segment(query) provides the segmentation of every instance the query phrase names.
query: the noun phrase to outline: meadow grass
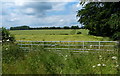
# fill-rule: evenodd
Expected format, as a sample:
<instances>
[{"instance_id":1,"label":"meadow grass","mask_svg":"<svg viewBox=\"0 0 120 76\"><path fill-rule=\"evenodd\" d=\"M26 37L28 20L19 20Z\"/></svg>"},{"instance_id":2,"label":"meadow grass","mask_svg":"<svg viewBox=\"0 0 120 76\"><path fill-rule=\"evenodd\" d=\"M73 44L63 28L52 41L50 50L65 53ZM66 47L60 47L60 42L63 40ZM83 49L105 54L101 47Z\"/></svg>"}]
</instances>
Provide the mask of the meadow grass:
<instances>
[{"instance_id":1,"label":"meadow grass","mask_svg":"<svg viewBox=\"0 0 120 76\"><path fill-rule=\"evenodd\" d=\"M114 50L116 51L111 52L105 51L101 51L94 53L91 52L87 53L74 53L68 50L49 50L43 49L45 48L41 46L33 47L28 50L24 50L24 55L22 50L21 52L18 46L17 48L17 45L7 45L7 47L6 48L6 44L3 49L3 65L2 63L3 69L3 74L117 74L118 62L118 51ZM12 60L8 62L5 61L8 61L8 59ZM18 48L19 50L19 52L18 53ZM13 46L15 47L10 47ZM15 56L18 55L17 57Z\"/></svg>"},{"instance_id":2,"label":"meadow grass","mask_svg":"<svg viewBox=\"0 0 120 76\"><path fill-rule=\"evenodd\" d=\"M66 30L60 29L62 30L18 30L10 31L10 33L14 34L16 38L16 40L20 40L31 41L103 41L107 40L108 42L109 38L105 37L96 36L88 35L88 33L89 31L84 29L72 30L70 29ZM77 34L77 33L79 31L83 34Z\"/></svg>"}]
</instances>

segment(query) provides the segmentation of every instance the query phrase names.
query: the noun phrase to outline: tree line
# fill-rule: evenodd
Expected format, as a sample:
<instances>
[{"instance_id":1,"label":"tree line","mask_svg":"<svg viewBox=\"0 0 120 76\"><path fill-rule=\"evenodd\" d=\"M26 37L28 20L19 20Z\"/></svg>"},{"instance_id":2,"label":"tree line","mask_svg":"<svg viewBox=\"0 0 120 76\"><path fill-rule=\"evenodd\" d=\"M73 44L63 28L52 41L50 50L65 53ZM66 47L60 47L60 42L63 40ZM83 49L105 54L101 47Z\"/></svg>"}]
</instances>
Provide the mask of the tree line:
<instances>
[{"instance_id":1,"label":"tree line","mask_svg":"<svg viewBox=\"0 0 120 76\"><path fill-rule=\"evenodd\" d=\"M84 5L82 9L78 10L77 17L79 17L78 23L79 22L81 24L85 26L85 28L89 30L89 34L91 35L109 37L114 39L112 40L120 40L120 2L90 2L86 4L82 3L79 3L83 5Z\"/></svg>"},{"instance_id":2,"label":"tree line","mask_svg":"<svg viewBox=\"0 0 120 76\"><path fill-rule=\"evenodd\" d=\"M84 27L75 26L71 26L70 28L70 26L58 27L52 26L54 27L35 27L35 28L27 26L18 26L16 27L10 27L10 30L34 30L47 29L83 29Z\"/></svg>"}]
</instances>

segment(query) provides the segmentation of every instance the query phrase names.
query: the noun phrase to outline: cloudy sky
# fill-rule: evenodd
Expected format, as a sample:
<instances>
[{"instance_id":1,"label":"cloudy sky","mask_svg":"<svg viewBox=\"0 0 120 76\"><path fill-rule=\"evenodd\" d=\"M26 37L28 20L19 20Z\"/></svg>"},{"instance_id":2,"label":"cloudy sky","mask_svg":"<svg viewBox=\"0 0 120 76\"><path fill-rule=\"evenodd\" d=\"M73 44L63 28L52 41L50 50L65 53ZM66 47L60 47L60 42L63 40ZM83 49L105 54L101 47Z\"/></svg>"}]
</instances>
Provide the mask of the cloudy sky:
<instances>
[{"instance_id":1,"label":"cloudy sky","mask_svg":"<svg viewBox=\"0 0 120 76\"><path fill-rule=\"evenodd\" d=\"M1 10L0 11L0 20L2 20L2 22L0 22L0 25L8 28L11 27L24 25L28 25L32 27L37 27L54 26L66 26L77 25L81 26L80 25L77 21L78 17L77 19L76 16L78 9L81 9L82 7L82 6L78 4L80 3L79 0L48 0L44 1L40 0L26 0L28 1L22 0L5 0L0 2L0 9L3 9Z\"/></svg>"}]
</instances>

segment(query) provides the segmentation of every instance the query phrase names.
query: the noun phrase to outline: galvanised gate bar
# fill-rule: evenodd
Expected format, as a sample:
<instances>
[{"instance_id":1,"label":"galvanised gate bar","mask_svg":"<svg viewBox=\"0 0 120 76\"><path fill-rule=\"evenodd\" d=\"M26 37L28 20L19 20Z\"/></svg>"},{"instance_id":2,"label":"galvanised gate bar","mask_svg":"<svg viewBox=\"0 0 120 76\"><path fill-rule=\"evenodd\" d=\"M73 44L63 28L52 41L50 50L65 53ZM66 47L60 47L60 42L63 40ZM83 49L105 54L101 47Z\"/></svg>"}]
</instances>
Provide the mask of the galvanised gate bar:
<instances>
[{"instance_id":1,"label":"galvanised gate bar","mask_svg":"<svg viewBox=\"0 0 120 76\"><path fill-rule=\"evenodd\" d=\"M83 52L96 51L94 50L99 51L113 51L117 50L117 48L118 42L116 41L17 41L17 44L21 47L19 48L27 49L31 49L32 50L38 47L42 47L43 49L52 50L60 51L61 50L67 50L75 52L81 52L85 51Z\"/></svg>"}]
</instances>

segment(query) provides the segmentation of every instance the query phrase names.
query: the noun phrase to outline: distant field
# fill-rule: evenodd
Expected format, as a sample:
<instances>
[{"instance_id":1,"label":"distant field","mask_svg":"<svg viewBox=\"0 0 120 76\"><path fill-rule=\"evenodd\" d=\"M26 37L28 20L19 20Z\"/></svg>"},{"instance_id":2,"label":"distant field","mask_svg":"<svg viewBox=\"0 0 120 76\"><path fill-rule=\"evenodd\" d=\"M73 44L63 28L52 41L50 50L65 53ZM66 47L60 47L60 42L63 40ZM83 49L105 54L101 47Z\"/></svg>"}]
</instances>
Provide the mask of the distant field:
<instances>
[{"instance_id":1,"label":"distant field","mask_svg":"<svg viewBox=\"0 0 120 76\"><path fill-rule=\"evenodd\" d=\"M88 35L88 33L89 31L84 29L74 30L69 30L71 29L67 30L62 30L64 29L60 30L18 30L10 31L11 33L15 35L16 39L16 40L20 40L35 41L100 41L109 40L109 38L105 38L96 36ZM83 33L81 34L76 34L79 32Z\"/></svg>"}]
</instances>

